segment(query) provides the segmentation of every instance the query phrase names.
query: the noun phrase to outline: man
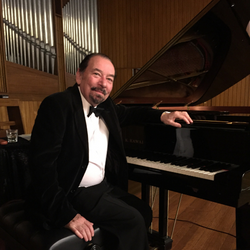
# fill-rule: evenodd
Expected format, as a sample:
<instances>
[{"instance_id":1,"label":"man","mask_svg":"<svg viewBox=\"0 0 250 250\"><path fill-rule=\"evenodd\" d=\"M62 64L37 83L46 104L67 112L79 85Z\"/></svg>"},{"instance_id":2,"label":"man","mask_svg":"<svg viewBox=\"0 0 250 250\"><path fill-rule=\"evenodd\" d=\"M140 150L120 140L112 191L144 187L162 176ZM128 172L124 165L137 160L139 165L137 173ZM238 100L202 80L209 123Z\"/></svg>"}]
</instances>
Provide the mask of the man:
<instances>
[{"instance_id":1,"label":"man","mask_svg":"<svg viewBox=\"0 0 250 250\"><path fill-rule=\"evenodd\" d=\"M148 250L147 231L152 219L152 210L143 201L125 191L127 187L127 173L126 158L122 142L120 127L132 124L149 121L160 121L177 127L182 126L175 122L176 118L182 119L189 124L193 122L186 112L163 113L157 110L143 107L133 107L129 108L121 105L115 105L109 96L112 90L115 76L115 69L110 59L102 54L91 54L82 61L76 74L76 84L63 92L51 95L44 100L40 106L31 137L31 170L32 182L28 193L27 206L37 221L47 228L64 226L86 241L90 241L94 234L93 225L99 226L114 236L114 240L108 249L121 250ZM101 108L101 117L89 113L90 106Z\"/></svg>"}]
</instances>

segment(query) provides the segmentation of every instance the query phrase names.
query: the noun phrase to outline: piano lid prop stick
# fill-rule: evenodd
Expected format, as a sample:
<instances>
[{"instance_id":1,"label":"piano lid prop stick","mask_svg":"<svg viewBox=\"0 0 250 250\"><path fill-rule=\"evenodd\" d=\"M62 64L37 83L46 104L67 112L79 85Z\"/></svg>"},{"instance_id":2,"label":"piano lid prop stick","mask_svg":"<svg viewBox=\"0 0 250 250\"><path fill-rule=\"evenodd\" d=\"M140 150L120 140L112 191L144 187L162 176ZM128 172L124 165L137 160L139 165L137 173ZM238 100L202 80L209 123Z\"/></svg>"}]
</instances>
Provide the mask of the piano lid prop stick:
<instances>
[{"instance_id":1,"label":"piano lid prop stick","mask_svg":"<svg viewBox=\"0 0 250 250\"><path fill-rule=\"evenodd\" d=\"M151 108L155 109L158 109L158 106L163 102L161 101L157 103Z\"/></svg>"},{"instance_id":2,"label":"piano lid prop stick","mask_svg":"<svg viewBox=\"0 0 250 250\"><path fill-rule=\"evenodd\" d=\"M173 226L172 229L171 235L170 237L172 240L173 236L173 235L176 223L177 219L180 206L182 197L183 194L180 194L180 197L177 209L176 208L176 213Z\"/></svg>"}]
</instances>

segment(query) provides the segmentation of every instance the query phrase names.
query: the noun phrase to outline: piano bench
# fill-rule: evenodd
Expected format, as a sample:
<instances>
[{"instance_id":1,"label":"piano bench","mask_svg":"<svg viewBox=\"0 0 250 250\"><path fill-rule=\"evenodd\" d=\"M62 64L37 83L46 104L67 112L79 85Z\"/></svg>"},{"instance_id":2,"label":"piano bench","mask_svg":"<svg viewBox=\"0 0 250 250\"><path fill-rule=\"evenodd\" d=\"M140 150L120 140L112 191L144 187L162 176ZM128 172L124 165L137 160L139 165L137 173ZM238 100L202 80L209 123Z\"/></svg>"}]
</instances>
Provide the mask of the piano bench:
<instances>
[{"instance_id":1,"label":"piano bench","mask_svg":"<svg viewBox=\"0 0 250 250\"><path fill-rule=\"evenodd\" d=\"M5 204L0 207L0 237L5 243L7 249L16 250L73 250L104 250L103 243L103 232L98 228L95 229L95 235L91 243L80 239L68 229L64 228L49 230L39 228L26 219L24 215L24 201L20 200L14 200L16 201L11 201Z\"/></svg>"}]
</instances>

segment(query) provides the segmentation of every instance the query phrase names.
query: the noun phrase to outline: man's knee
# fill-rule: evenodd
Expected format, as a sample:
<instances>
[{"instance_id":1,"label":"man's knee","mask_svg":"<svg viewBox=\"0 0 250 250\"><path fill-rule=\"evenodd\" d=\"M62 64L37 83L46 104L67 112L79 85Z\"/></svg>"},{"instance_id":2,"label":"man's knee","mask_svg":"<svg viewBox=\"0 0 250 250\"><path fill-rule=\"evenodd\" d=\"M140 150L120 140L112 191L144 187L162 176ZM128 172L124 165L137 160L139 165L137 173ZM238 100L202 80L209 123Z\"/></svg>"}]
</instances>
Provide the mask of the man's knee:
<instances>
[{"instance_id":1,"label":"man's knee","mask_svg":"<svg viewBox=\"0 0 250 250\"><path fill-rule=\"evenodd\" d=\"M134 227L134 225L137 225L139 229L146 226L146 228L150 228L149 227L152 221L152 211L150 207L145 207L144 211L139 211L135 209L134 212L133 217L133 221L131 221Z\"/></svg>"}]
</instances>

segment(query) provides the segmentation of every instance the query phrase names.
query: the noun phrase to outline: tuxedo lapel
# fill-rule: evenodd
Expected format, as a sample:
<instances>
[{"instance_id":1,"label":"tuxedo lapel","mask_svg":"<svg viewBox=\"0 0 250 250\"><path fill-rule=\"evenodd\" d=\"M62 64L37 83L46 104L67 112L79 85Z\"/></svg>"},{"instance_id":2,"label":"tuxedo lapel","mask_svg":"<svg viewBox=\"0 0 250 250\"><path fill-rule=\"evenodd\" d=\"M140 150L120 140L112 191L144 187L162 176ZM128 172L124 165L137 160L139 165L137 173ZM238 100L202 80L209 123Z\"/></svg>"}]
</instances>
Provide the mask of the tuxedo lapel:
<instances>
[{"instance_id":1,"label":"tuxedo lapel","mask_svg":"<svg viewBox=\"0 0 250 250\"><path fill-rule=\"evenodd\" d=\"M83 144L84 148L88 151L88 139L86 123L84 116L81 98L77 85L74 85L72 89L71 90L72 96L72 100L74 112L74 120L76 127L76 131L78 134Z\"/></svg>"},{"instance_id":2,"label":"tuxedo lapel","mask_svg":"<svg viewBox=\"0 0 250 250\"><path fill-rule=\"evenodd\" d=\"M116 117L115 111L109 101L105 101L105 102L99 105L102 108L104 108L104 110L101 115L103 118L108 128L110 135L111 136L113 137L116 143L119 147L122 152L124 151L123 146L122 140L121 139L121 135L119 123L117 118Z\"/></svg>"}]
</instances>

